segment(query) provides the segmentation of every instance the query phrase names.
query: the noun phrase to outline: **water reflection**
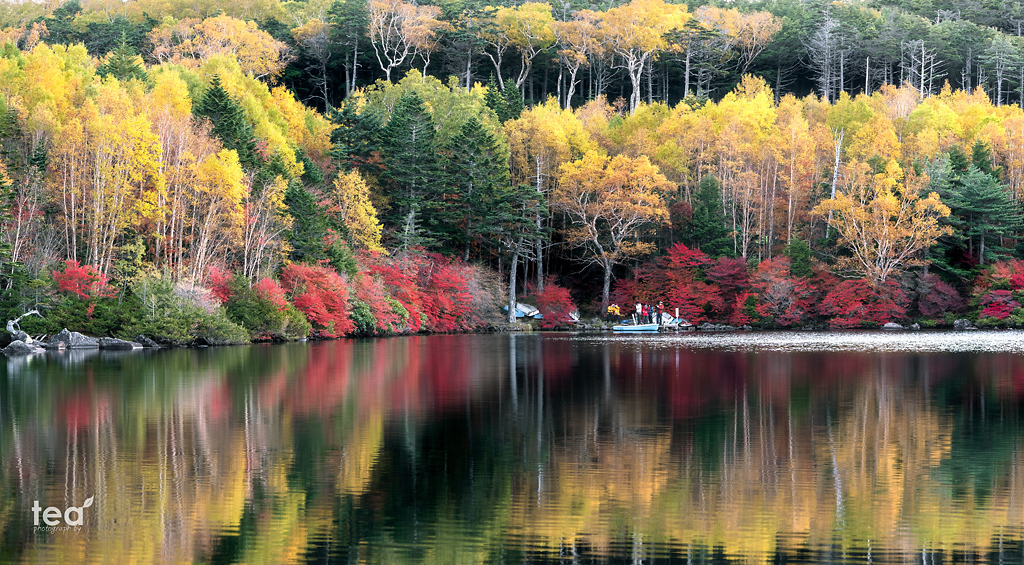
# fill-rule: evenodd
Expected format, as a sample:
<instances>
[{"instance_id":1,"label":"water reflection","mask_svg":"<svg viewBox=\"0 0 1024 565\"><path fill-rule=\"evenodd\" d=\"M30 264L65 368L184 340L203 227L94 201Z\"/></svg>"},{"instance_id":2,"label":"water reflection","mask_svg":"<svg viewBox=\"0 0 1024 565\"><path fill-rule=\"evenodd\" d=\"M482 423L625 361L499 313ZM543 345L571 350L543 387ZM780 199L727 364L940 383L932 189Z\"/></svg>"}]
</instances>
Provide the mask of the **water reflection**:
<instances>
[{"instance_id":1,"label":"water reflection","mask_svg":"<svg viewBox=\"0 0 1024 565\"><path fill-rule=\"evenodd\" d=\"M0 562L137 561L174 562L508 562L622 560L883 562L965 560L1024 562L1024 469L1020 397L1024 389L1024 356L955 345L957 351L830 351L825 347L794 347L790 337L779 338L784 346L690 343L684 338L619 338L554 335L425 336L421 337L110 355L55 354L7 363L0 394ZM78 507L93 497L80 530L50 532L35 528L31 506ZM1003 334L970 334L974 343L1014 338Z\"/></svg>"}]
</instances>

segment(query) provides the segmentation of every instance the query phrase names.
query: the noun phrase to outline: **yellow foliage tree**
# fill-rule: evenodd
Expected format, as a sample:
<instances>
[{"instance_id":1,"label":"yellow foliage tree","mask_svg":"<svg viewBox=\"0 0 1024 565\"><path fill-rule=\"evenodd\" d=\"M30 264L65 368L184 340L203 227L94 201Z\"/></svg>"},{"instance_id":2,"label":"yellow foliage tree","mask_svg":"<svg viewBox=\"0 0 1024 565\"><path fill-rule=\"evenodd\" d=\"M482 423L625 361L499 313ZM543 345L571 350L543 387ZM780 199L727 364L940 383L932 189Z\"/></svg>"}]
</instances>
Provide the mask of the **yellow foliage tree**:
<instances>
[{"instance_id":1,"label":"yellow foliage tree","mask_svg":"<svg viewBox=\"0 0 1024 565\"><path fill-rule=\"evenodd\" d=\"M187 19L157 28L150 32L149 38L154 46L153 55L160 62L171 62L194 68L198 67L215 56L228 56L237 60L242 71L257 78L276 77L291 60L287 45L275 39L268 33L259 29L254 21L244 21L224 15L203 19Z\"/></svg>"},{"instance_id":2,"label":"yellow foliage tree","mask_svg":"<svg viewBox=\"0 0 1024 565\"><path fill-rule=\"evenodd\" d=\"M348 229L354 243L363 248L373 251L384 252L381 242L382 226L377 217L377 212L371 201L369 188L357 170L337 175L333 184L335 190L332 195L337 212Z\"/></svg>"},{"instance_id":3,"label":"yellow foliage tree","mask_svg":"<svg viewBox=\"0 0 1024 565\"><path fill-rule=\"evenodd\" d=\"M884 282L899 269L925 263L919 253L934 244L939 236L951 234L951 228L940 224L939 219L950 215L950 210L934 191L921 196L928 181L927 177L917 176L912 171L905 173L895 161L890 161L883 172L873 174L866 163L854 162L845 167L842 190L837 190L835 198L822 201L812 212L823 217L831 213L829 224L839 235L840 243L848 247L854 256L843 259L839 263L863 274L874 286Z\"/></svg>"},{"instance_id":4,"label":"yellow foliage tree","mask_svg":"<svg viewBox=\"0 0 1024 565\"><path fill-rule=\"evenodd\" d=\"M604 271L602 299L602 312L608 305L612 268L626 260L651 252L655 248L652 243L640 241L637 235L645 226L668 220L668 210L663 196L675 188L645 156L632 158L621 155L609 158L590 150L579 160L564 164L560 169L559 182L554 194L553 205L567 215L573 226L566 231L567 243L572 246L586 248L591 254L587 260L602 267Z\"/></svg>"},{"instance_id":5,"label":"yellow foliage tree","mask_svg":"<svg viewBox=\"0 0 1024 565\"><path fill-rule=\"evenodd\" d=\"M648 65L657 57L658 53L669 46L665 36L671 31L682 28L690 16L685 5L669 4L661 0L633 0L629 3L608 10L603 20L599 36L618 57L619 66L627 71L633 88L630 100L630 112L634 112L640 102L641 84L641 76Z\"/></svg>"}]
</instances>

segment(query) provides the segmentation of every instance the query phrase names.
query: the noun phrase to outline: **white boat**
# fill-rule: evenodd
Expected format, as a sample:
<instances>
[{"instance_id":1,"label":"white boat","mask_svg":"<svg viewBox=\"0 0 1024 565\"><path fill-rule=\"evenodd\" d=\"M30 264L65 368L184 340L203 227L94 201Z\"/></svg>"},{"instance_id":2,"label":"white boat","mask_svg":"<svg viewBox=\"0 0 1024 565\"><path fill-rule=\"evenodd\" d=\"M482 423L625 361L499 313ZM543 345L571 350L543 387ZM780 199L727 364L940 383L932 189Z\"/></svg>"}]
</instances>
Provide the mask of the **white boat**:
<instances>
[{"instance_id":1,"label":"white boat","mask_svg":"<svg viewBox=\"0 0 1024 565\"><path fill-rule=\"evenodd\" d=\"M655 332L659 331L659 324L655 323L651 323L647 324L643 324L617 325L612 328L613 331L628 332Z\"/></svg>"}]
</instances>

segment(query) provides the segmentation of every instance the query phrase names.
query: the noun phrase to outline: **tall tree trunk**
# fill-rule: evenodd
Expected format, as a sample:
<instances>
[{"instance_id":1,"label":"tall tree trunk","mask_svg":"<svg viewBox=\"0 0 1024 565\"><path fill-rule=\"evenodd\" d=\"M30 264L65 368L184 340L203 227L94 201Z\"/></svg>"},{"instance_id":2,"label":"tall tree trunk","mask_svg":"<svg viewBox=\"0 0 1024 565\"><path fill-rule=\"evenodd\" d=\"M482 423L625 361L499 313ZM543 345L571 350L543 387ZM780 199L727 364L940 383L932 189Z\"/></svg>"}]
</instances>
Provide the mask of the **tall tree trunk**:
<instances>
[{"instance_id":1,"label":"tall tree trunk","mask_svg":"<svg viewBox=\"0 0 1024 565\"><path fill-rule=\"evenodd\" d=\"M871 93L870 88L870 56L866 57L865 70L865 83L864 92L866 96L870 96Z\"/></svg>"},{"instance_id":2,"label":"tall tree trunk","mask_svg":"<svg viewBox=\"0 0 1024 565\"><path fill-rule=\"evenodd\" d=\"M603 280L602 303L601 313L607 312L609 303L610 287L610 283L613 265L609 261L604 261L604 275Z\"/></svg>"},{"instance_id":3,"label":"tall tree trunk","mask_svg":"<svg viewBox=\"0 0 1024 565\"><path fill-rule=\"evenodd\" d=\"M689 96L690 92L690 77L691 59L691 55L692 47L688 46L686 50L685 62L684 75L684 99Z\"/></svg>"},{"instance_id":4,"label":"tall tree trunk","mask_svg":"<svg viewBox=\"0 0 1024 565\"><path fill-rule=\"evenodd\" d=\"M523 237L519 236L515 246L509 272L509 282L508 319L509 323L515 323L516 319L516 294L518 262L521 248L522 248Z\"/></svg>"},{"instance_id":5,"label":"tall tree trunk","mask_svg":"<svg viewBox=\"0 0 1024 565\"><path fill-rule=\"evenodd\" d=\"M843 140L845 134L844 130L841 129L833 133L834 137L834 165L831 186L831 191L830 198L834 200L836 193L836 188L838 180L838 171L840 164L841 148ZM830 235L830 228L832 217L832 212L830 209L826 227L826 240Z\"/></svg>"}]
</instances>

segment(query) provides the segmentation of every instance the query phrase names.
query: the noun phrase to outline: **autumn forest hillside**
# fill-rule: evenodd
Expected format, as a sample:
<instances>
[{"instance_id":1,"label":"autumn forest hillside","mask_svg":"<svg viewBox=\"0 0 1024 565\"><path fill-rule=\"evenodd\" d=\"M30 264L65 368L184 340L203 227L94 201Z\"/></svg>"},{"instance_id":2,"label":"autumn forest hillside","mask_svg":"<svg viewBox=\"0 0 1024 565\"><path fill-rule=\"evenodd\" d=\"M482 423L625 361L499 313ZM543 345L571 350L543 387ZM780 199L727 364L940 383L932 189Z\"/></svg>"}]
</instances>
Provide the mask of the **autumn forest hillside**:
<instances>
[{"instance_id":1,"label":"autumn forest hillside","mask_svg":"<svg viewBox=\"0 0 1024 565\"><path fill-rule=\"evenodd\" d=\"M688 319L765 327L876 327L889 321L942 327L964 317L984 326L1024 326L1024 214L1024 53L1017 7L775 1L693 6L649 0L603 5L528 3L493 6L468 1L413 5L400 0L212 3L142 0L125 2L9 3L0 8L0 207L3 316L39 308L45 315L22 322L33 333L50 333L64 326L106 336L150 335L174 344L481 329L501 322L500 306L518 298L539 304L547 327L565 324L572 309L599 316L609 303L664 302Z\"/></svg>"}]
</instances>

